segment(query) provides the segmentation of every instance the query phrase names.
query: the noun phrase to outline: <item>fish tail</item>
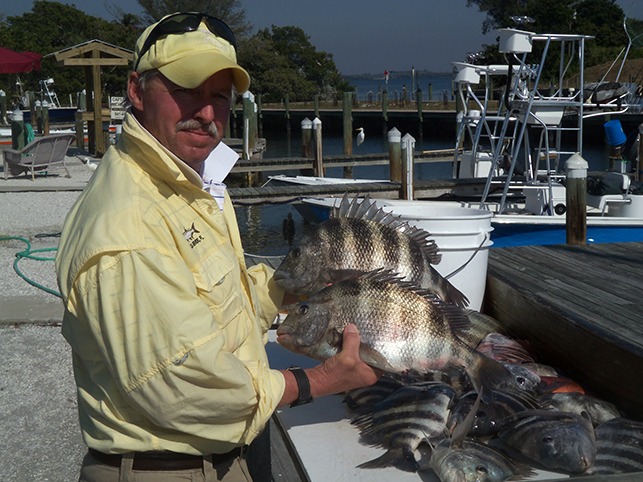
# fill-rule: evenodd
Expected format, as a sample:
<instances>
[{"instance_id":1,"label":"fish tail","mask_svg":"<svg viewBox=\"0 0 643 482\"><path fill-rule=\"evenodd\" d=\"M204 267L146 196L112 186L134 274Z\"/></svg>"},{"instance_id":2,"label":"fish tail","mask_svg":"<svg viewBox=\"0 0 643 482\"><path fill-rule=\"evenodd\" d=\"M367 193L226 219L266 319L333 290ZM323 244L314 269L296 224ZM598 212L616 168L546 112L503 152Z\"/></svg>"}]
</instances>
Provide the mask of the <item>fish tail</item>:
<instances>
[{"instance_id":1,"label":"fish tail","mask_svg":"<svg viewBox=\"0 0 643 482\"><path fill-rule=\"evenodd\" d=\"M375 468L394 467L407 472L417 472L419 467L412 450L401 447L391 448L381 456L367 462L358 465L358 468Z\"/></svg>"},{"instance_id":2,"label":"fish tail","mask_svg":"<svg viewBox=\"0 0 643 482\"><path fill-rule=\"evenodd\" d=\"M491 403L492 390L501 386L506 386L512 379L510 372L500 363L480 353L472 368L467 370L474 386L484 403Z\"/></svg>"}]
</instances>

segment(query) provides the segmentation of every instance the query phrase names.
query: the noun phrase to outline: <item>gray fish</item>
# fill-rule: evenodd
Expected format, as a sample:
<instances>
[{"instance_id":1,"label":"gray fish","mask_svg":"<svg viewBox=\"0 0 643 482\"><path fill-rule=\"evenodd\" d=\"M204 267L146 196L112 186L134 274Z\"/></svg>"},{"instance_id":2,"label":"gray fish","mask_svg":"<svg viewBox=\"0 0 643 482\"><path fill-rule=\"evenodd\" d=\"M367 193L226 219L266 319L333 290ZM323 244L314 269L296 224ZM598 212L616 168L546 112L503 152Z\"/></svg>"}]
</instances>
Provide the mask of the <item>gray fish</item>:
<instances>
[{"instance_id":1,"label":"gray fish","mask_svg":"<svg viewBox=\"0 0 643 482\"><path fill-rule=\"evenodd\" d=\"M643 472L643 422L622 418L615 418L601 424L595 429L597 448L597 454L593 465L585 473L589 475L600 474L609 474Z\"/></svg>"},{"instance_id":2,"label":"gray fish","mask_svg":"<svg viewBox=\"0 0 643 482\"><path fill-rule=\"evenodd\" d=\"M387 374L383 374L375 384L367 387L351 390L345 393L344 397L344 401L351 410L361 413L372 410L375 405L385 399L397 390L405 386L401 381L393 378Z\"/></svg>"},{"instance_id":3,"label":"gray fish","mask_svg":"<svg viewBox=\"0 0 643 482\"><path fill-rule=\"evenodd\" d=\"M596 446L593 426L590 421L582 416L572 413L550 411L537 409L519 412L506 418L502 423L502 427L498 433L498 437L503 443L504 448L511 451L515 450L524 457L545 469L572 474L580 474L587 470L594 462L596 455Z\"/></svg>"},{"instance_id":4,"label":"gray fish","mask_svg":"<svg viewBox=\"0 0 643 482\"><path fill-rule=\"evenodd\" d=\"M542 404L542 408L552 410L576 413L580 415L586 414L592 422L595 427L604 422L622 416L614 404L608 402L588 395L575 392L563 392L561 393L550 393L543 395L540 399Z\"/></svg>"},{"instance_id":5,"label":"gray fish","mask_svg":"<svg viewBox=\"0 0 643 482\"><path fill-rule=\"evenodd\" d=\"M477 440L467 438L467 434L471 432L481 405L481 397L478 393L468 407L466 415L452 431L451 438L440 441L432 451L429 462L430 466L442 482L488 482L503 481L518 475L531 475L531 470L526 467L521 469L497 450L482 443Z\"/></svg>"},{"instance_id":6,"label":"gray fish","mask_svg":"<svg viewBox=\"0 0 643 482\"><path fill-rule=\"evenodd\" d=\"M453 446L448 438L442 441L433 449L431 460L431 466L441 482L499 482L511 479L518 475L529 476L533 472L527 467L516 463L496 449L477 440L468 438L457 446Z\"/></svg>"},{"instance_id":7,"label":"gray fish","mask_svg":"<svg viewBox=\"0 0 643 482\"><path fill-rule=\"evenodd\" d=\"M431 370L441 370L454 366L462 367L467 373L478 391L512 384L514 379L504 366L469 347L453 334L452 327L468 323L468 319L461 309L451 303L446 303L429 291L419 290L387 273L377 272L338 282L326 288L290 309L287 316L277 331L277 341L289 350L320 360L324 360L336 354L341 346L343 328L353 322L359 330L361 339L360 355L365 362L375 367L391 373L424 373Z\"/></svg>"},{"instance_id":8,"label":"gray fish","mask_svg":"<svg viewBox=\"0 0 643 482\"><path fill-rule=\"evenodd\" d=\"M274 274L274 281L287 292L302 295L314 294L329 284L359 273L382 269L397 273L405 280L413 283L419 287L432 290L444 300L465 307L469 300L431 265L440 263L441 258L434 240L429 239L430 233L412 226L380 208L368 198L360 202L355 198L352 202L345 196L333 216L309 230L289 252Z\"/></svg>"},{"instance_id":9,"label":"gray fish","mask_svg":"<svg viewBox=\"0 0 643 482\"><path fill-rule=\"evenodd\" d=\"M468 434L474 436L486 436L495 434L501 427L501 423L507 417L516 413L528 410L539 408L539 404L537 400L526 392L513 392L494 390L493 389L491 399L488 403L480 405L476 411L475 416ZM469 392L458 399L451 412L448 424L449 429L452 430L458 425L462 423L471 410L475 403L477 395L476 392Z\"/></svg>"},{"instance_id":10,"label":"gray fish","mask_svg":"<svg viewBox=\"0 0 643 482\"><path fill-rule=\"evenodd\" d=\"M458 333L458 336L470 346L473 348L477 347L478 345L489 333L494 332L502 333L503 328L499 321L490 316L471 309L466 309L465 312L470 321L470 325L465 329Z\"/></svg>"},{"instance_id":11,"label":"gray fish","mask_svg":"<svg viewBox=\"0 0 643 482\"><path fill-rule=\"evenodd\" d=\"M435 441L447 436L446 425L449 409L455 394L452 388L445 384L431 382L423 384L405 386L397 390L384 400L375 405L372 413L356 417L350 421L360 429L362 442L370 445L381 446L388 450L377 458L359 465L362 468L378 468L391 466L409 472L417 472L418 466L414 453L420 443L424 441Z\"/></svg>"}]
</instances>

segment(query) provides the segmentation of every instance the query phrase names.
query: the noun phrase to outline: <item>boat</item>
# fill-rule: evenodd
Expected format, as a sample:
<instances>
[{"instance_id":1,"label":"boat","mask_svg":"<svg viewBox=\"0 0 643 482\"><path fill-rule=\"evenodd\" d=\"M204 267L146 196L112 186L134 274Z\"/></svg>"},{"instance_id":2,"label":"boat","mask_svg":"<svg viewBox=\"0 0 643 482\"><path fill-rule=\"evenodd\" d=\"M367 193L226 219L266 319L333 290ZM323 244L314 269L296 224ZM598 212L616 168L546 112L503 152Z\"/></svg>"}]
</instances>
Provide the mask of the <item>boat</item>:
<instances>
[{"instance_id":1,"label":"boat","mask_svg":"<svg viewBox=\"0 0 643 482\"><path fill-rule=\"evenodd\" d=\"M477 65L465 62L454 62L454 79L461 108L455 144L452 175L456 179L476 178L484 181L483 193L473 199L423 200L425 207L435 203L447 208L447 202L459 202L460 206L492 212L492 240L495 247L531 244L564 244L566 240L566 214L568 210L566 190L566 164L572 159L586 163L583 157L583 121L591 116L622 113L640 107L635 98L630 104L629 90L599 104L585 94L584 63L585 43L593 37L573 34L539 34L516 29L500 29L499 49L507 58L507 65ZM643 241L643 187L631 179L639 176L633 165L630 170L622 154L626 139L618 119L605 123L605 133L612 150L615 172L601 172L588 179L588 185L611 184L615 188L609 193L594 192L587 195L587 242ZM311 212L310 205L316 205L318 220L324 218L324 206L334 201L319 199L304 199L302 211ZM552 56L558 66L558 77L544 88L541 84L550 63ZM503 78L507 85L502 100L494 101L493 85L498 85L498 78ZM593 93L598 87L592 84Z\"/></svg>"}]
</instances>

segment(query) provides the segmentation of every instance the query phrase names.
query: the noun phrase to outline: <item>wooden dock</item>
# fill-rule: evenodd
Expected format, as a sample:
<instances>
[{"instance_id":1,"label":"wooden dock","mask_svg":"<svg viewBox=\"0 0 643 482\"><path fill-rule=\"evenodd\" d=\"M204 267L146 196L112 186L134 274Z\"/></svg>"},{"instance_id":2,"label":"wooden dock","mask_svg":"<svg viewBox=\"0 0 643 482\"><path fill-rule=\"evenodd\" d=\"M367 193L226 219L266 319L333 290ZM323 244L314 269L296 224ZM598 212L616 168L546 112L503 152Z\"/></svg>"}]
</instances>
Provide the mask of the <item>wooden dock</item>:
<instances>
[{"instance_id":1,"label":"wooden dock","mask_svg":"<svg viewBox=\"0 0 643 482\"><path fill-rule=\"evenodd\" d=\"M241 159L236 163L231 172L235 173L250 172L271 172L289 170L313 169L314 160L309 157L288 157L286 158L273 158ZM390 161L388 155L383 153L375 153L373 154L361 154L343 155L323 156L323 164L325 168L342 167L373 166L378 165L389 165ZM441 149L414 153L414 163L432 163L453 162L454 149Z\"/></svg>"},{"instance_id":2,"label":"wooden dock","mask_svg":"<svg viewBox=\"0 0 643 482\"><path fill-rule=\"evenodd\" d=\"M643 419L643 385L639 382L643 370L643 243L617 243L580 246L561 245L553 246L532 246L491 249L483 311L502 322L514 336L527 339L544 363L561 369L570 377L601 398L611 401L631 418Z\"/></svg>"},{"instance_id":3,"label":"wooden dock","mask_svg":"<svg viewBox=\"0 0 643 482\"><path fill-rule=\"evenodd\" d=\"M315 185L270 185L251 187L232 187L228 190L234 205L246 205L295 202L304 198L340 196L347 194L351 196L364 196L368 194L374 198L400 199L402 187L401 183L387 182L368 182L362 183ZM486 179L465 179L455 180L451 179L420 181L414 181L414 199L420 199L434 198L446 195L451 195L460 197L469 196L479 196L484 188ZM493 194L497 188L493 187L491 193Z\"/></svg>"}]
</instances>

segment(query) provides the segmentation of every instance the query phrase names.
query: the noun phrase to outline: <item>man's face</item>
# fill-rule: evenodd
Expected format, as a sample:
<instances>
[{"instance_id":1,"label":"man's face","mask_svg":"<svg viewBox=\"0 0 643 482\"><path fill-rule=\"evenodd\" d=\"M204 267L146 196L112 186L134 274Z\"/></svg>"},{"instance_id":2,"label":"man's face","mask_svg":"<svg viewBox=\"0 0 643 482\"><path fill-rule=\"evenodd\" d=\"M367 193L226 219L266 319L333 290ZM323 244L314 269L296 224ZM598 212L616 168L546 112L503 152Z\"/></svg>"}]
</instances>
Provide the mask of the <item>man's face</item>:
<instances>
[{"instance_id":1,"label":"man's face","mask_svg":"<svg viewBox=\"0 0 643 482\"><path fill-rule=\"evenodd\" d=\"M163 145L196 171L201 172L202 163L223 137L230 110L232 94L232 75L230 70L224 70L215 74L195 89L187 89L179 86L160 74L155 76L141 89L138 80L139 74L135 73L131 74L128 89L134 111L140 123Z\"/></svg>"}]
</instances>

